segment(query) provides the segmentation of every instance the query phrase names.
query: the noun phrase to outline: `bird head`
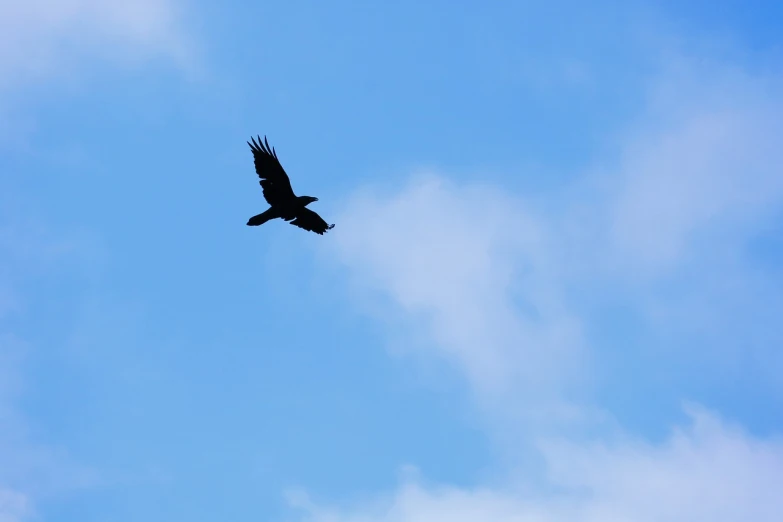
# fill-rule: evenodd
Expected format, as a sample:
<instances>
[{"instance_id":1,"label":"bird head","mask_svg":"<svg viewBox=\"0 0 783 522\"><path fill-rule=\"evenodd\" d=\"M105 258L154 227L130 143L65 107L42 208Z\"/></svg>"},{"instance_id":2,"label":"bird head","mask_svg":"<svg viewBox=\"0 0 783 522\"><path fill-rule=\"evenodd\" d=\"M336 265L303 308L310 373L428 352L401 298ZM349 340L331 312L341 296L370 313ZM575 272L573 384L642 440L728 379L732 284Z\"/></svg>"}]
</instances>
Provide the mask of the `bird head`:
<instances>
[{"instance_id":1,"label":"bird head","mask_svg":"<svg viewBox=\"0 0 783 522\"><path fill-rule=\"evenodd\" d=\"M304 201L304 205L306 206L311 203L314 202L318 201L318 198L316 197L309 196L305 196L303 197Z\"/></svg>"}]
</instances>

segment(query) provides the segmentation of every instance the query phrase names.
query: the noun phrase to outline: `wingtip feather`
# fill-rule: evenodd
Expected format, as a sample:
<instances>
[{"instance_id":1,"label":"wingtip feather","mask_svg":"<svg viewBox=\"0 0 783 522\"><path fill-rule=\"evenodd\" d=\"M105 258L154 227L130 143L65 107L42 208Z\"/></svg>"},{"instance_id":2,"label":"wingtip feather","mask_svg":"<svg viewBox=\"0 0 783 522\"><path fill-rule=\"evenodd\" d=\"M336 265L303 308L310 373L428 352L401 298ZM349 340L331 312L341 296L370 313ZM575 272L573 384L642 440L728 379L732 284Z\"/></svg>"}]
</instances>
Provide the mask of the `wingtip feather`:
<instances>
[{"instance_id":1,"label":"wingtip feather","mask_svg":"<svg viewBox=\"0 0 783 522\"><path fill-rule=\"evenodd\" d=\"M266 134L262 140L259 134L255 137L251 137L251 142L247 142L253 151L260 151L273 156L278 159L275 148L269 145L268 140Z\"/></svg>"}]
</instances>

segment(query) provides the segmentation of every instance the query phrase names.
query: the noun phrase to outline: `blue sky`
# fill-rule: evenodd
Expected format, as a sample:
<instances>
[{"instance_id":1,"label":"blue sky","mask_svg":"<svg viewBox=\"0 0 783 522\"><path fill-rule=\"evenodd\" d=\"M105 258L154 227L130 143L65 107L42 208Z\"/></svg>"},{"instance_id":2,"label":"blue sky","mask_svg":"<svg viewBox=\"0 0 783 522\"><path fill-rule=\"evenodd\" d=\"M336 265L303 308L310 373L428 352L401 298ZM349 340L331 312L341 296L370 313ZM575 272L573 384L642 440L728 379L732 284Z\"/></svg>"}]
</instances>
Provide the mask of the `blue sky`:
<instances>
[{"instance_id":1,"label":"blue sky","mask_svg":"<svg viewBox=\"0 0 783 522\"><path fill-rule=\"evenodd\" d=\"M212 521L365 522L768 521L783 510L776 486L782 479L783 343L783 157L777 137L783 134L783 8L775 2L529 2L275 3L143 0L133 3L40 0L0 7L0 317L0 521ZM265 209L246 139L267 134L299 193L320 197L313 208L337 227L322 238L279 222L246 228L247 218Z\"/></svg>"}]
</instances>

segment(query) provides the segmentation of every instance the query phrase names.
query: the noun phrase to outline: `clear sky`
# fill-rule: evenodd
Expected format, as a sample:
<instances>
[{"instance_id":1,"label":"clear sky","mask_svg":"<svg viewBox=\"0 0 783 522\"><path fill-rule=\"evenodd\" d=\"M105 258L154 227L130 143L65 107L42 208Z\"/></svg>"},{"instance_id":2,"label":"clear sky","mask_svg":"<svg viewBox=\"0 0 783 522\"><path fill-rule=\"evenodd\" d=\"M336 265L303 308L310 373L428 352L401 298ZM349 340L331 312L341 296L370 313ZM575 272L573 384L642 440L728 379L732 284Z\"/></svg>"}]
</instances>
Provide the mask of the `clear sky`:
<instances>
[{"instance_id":1,"label":"clear sky","mask_svg":"<svg viewBox=\"0 0 783 522\"><path fill-rule=\"evenodd\" d=\"M262 522L779 522L783 507L783 117L783 4L774 1L610 2L375 2L140 0L0 0L0 522ZM278 221L247 228L246 219L266 209L246 140L267 134L299 194L318 196L312 207L336 227L322 237Z\"/></svg>"}]
</instances>

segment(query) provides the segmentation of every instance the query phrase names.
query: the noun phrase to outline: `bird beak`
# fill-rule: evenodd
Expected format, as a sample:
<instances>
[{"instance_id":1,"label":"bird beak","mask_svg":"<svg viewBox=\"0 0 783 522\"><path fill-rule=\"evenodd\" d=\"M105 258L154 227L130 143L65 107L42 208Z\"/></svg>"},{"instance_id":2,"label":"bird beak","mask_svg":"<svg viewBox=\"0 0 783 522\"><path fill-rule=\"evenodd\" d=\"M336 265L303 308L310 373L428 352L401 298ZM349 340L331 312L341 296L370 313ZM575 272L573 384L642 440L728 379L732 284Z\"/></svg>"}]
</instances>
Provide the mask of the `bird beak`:
<instances>
[{"instance_id":1,"label":"bird beak","mask_svg":"<svg viewBox=\"0 0 783 522\"><path fill-rule=\"evenodd\" d=\"M316 202L319 200L317 199L319 198L315 197L313 198L314 202Z\"/></svg>"}]
</instances>

